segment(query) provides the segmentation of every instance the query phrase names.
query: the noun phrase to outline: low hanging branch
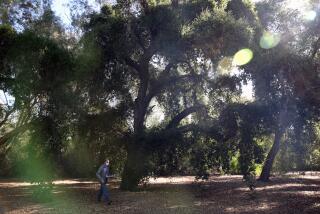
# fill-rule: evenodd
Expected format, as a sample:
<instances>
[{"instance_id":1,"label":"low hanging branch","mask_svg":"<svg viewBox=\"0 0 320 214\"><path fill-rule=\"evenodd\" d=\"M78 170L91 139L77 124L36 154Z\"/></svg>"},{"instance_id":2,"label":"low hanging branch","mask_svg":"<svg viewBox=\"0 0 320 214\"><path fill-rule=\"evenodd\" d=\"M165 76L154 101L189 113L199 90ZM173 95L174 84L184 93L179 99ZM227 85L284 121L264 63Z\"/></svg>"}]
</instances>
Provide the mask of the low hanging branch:
<instances>
[{"instance_id":1,"label":"low hanging branch","mask_svg":"<svg viewBox=\"0 0 320 214\"><path fill-rule=\"evenodd\" d=\"M165 140L172 138L172 137L177 135L182 134L193 131L197 131L209 136L218 141L222 140L223 139L223 135L219 129L220 128L217 128L216 124L212 123L212 124L208 125L190 124L177 127L173 127L168 129L164 129L164 130L156 134L150 135L148 140L154 143L150 144L152 145L152 149L155 149L163 144L163 142L172 142Z\"/></svg>"},{"instance_id":2,"label":"low hanging branch","mask_svg":"<svg viewBox=\"0 0 320 214\"><path fill-rule=\"evenodd\" d=\"M129 57L127 57L124 59L126 64L131 67L135 69L138 74L141 75L140 71L141 69L138 63L133 60Z\"/></svg>"},{"instance_id":3,"label":"low hanging branch","mask_svg":"<svg viewBox=\"0 0 320 214\"><path fill-rule=\"evenodd\" d=\"M19 134L24 132L30 128L30 127L33 123L34 122L30 122L16 128L15 128L9 132L0 137L0 146L4 145L5 144L11 139Z\"/></svg>"},{"instance_id":4,"label":"low hanging branch","mask_svg":"<svg viewBox=\"0 0 320 214\"><path fill-rule=\"evenodd\" d=\"M166 128L166 129L170 129L178 126L182 119L183 119L189 115L200 110L204 109L206 107L202 105L197 105L195 106L194 106L187 108L174 117L169 123Z\"/></svg>"}]
</instances>

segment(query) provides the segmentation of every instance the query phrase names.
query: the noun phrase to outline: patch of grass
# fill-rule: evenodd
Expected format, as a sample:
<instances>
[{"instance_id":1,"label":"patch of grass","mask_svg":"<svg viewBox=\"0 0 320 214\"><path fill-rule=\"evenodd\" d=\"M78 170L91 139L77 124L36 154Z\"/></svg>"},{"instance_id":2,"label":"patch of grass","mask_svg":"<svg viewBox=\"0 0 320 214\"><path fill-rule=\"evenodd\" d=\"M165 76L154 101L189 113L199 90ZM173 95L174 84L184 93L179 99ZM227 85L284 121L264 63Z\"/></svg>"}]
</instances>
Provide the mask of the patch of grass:
<instances>
[{"instance_id":1,"label":"patch of grass","mask_svg":"<svg viewBox=\"0 0 320 214\"><path fill-rule=\"evenodd\" d=\"M53 183L51 182L40 182L33 186L32 185L31 192L32 190L32 195L31 195L34 200L41 203L49 202L53 200Z\"/></svg>"}]
</instances>

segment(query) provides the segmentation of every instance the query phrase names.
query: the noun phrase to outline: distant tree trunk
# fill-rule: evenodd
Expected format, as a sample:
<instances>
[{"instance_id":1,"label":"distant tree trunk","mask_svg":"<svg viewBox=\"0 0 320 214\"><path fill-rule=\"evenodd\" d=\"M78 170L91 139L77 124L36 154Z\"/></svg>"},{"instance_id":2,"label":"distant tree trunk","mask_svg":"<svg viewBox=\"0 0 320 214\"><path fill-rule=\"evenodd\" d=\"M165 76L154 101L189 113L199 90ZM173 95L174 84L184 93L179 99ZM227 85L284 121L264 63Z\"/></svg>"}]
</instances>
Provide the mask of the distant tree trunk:
<instances>
[{"instance_id":1,"label":"distant tree trunk","mask_svg":"<svg viewBox=\"0 0 320 214\"><path fill-rule=\"evenodd\" d=\"M297 123L296 122L294 129L297 130L302 130L299 132L296 132L295 135L295 146L294 144L295 152L295 158L293 161L295 162L296 166L295 170L301 171L306 169L305 159L306 149L303 145L303 137L304 123L302 123L306 121L301 121Z\"/></svg>"},{"instance_id":2,"label":"distant tree trunk","mask_svg":"<svg viewBox=\"0 0 320 214\"><path fill-rule=\"evenodd\" d=\"M241 172L244 177L248 176L252 170L253 163L252 160L254 159L253 154L253 145L252 140L253 142L253 137L250 126L246 125L245 124L246 129L245 127L241 132L241 140L239 144L239 149L240 155L239 160L240 168Z\"/></svg>"},{"instance_id":3,"label":"distant tree trunk","mask_svg":"<svg viewBox=\"0 0 320 214\"><path fill-rule=\"evenodd\" d=\"M273 164L275 158L280 148L281 139L283 135L284 131L285 130L281 127L276 130L275 135L274 142L271 149L268 154L262 170L261 174L259 178L260 181L264 181L265 182L269 181L270 174Z\"/></svg>"}]
</instances>

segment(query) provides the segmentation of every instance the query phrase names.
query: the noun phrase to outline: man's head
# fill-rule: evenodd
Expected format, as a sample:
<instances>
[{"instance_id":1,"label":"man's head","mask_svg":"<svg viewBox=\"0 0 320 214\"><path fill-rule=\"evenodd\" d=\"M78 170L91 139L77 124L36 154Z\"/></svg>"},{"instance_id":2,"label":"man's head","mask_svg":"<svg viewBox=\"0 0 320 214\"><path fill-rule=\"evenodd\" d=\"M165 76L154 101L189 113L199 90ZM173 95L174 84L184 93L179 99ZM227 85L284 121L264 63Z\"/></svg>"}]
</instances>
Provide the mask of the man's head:
<instances>
[{"instance_id":1,"label":"man's head","mask_svg":"<svg viewBox=\"0 0 320 214\"><path fill-rule=\"evenodd\" d=\"M109 165L109 159L106 159L105 162L106 165Z\"/></svg>"}]
</instances>

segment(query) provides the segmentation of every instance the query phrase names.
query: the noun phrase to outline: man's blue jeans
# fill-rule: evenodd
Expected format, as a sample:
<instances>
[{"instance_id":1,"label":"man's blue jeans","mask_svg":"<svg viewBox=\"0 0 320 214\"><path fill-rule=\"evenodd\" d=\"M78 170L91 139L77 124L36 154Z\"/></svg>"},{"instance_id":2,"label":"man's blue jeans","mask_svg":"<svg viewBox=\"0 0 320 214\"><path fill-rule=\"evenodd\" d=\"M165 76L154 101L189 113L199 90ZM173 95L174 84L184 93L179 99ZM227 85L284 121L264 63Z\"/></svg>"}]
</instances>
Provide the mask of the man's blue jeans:
<instances>
[{"instance_id":1,"label":"man's blue jeans","mask_svg":"<svg viewBox=\"0 0 320 214\"><path fill-rule=\"evenodd\" d=\"M109 193L107 188L107 184L105 183L101 183L100 189L98 193L98 201L101 201L101 198L106 201L109 201Z\"/></svg>"}]
</instances>

